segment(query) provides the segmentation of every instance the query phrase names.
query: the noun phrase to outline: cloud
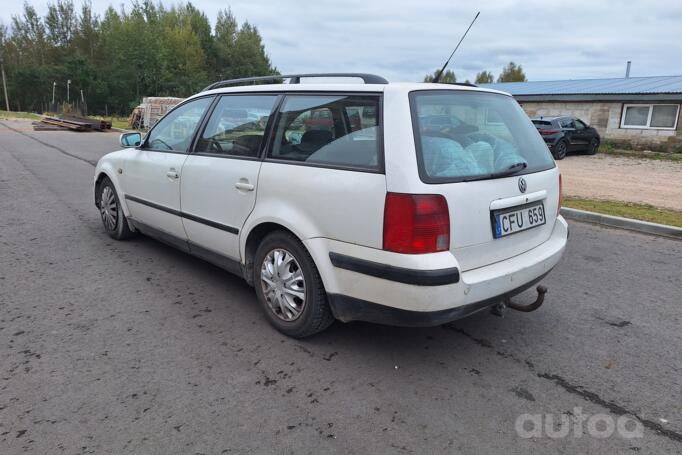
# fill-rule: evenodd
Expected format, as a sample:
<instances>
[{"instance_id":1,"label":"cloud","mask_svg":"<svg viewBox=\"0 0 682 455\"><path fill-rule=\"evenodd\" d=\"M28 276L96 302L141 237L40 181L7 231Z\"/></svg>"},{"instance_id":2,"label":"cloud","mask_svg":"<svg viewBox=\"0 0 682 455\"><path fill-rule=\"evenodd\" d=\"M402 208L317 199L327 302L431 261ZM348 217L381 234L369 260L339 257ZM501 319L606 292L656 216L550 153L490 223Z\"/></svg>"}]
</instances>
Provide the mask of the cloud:
<instances>
[{"instance_id":1,"label":"cloud","mask_svg":"<svg viewBox=\"0 0 682 455\"><path fill-rule=\"evenodd\" d=\"M678 0L640 0L600 3L588 0L576 0L567 3L530 0L500 0L479 5L472 2L454 2L450 0L428 0L404 2L384 0L286 0L274 1L235 0L228 2L239 21L247 20L259 28L273 63L284 73L307 71L362 71L379 73L394 81L416 81L442 64L454 47L479 7L482 14L453 60L451 67L461 80L474 78L477 71L487 70L496 75L510 59L522 65L530 80L568 79L623 76L627 59L633 61L632 76L682 74L682 26L682 3ZM219 9L228 5L224 0L194 0L193 4L204 11L213 21ZM9 25L11 15L21 13L21 2L12 2L0 11L0 19ZM106 0L93 0L93 8L102 13L110 2ZM34 3L40 13L44 13L47 4Z\"/></svg>"}]
</instances>

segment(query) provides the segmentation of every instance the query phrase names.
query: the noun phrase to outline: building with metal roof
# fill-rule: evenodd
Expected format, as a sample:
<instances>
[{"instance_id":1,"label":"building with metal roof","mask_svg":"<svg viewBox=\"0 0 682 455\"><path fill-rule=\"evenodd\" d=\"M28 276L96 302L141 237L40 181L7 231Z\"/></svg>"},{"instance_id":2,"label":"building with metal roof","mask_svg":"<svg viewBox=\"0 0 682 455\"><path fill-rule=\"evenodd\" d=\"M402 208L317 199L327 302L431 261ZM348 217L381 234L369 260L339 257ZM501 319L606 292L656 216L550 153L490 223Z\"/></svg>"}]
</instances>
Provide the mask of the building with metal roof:
<instances>
[{"instance_id":1,"label":"building with metal roof","mask_svg":"<svg viewBox=\"0 0 682 455\"><path fill-rule=\"evenodd\" d=\"M529 100L546 98L573 100L596 99L605 100L629 98L633 100L641 98L650 99L655 96L661 98L682 100L682 75L678 76L632 77L623 78L591 79L497 83L479 85L482 87L496 89L510 93L519 99L523 98Z\"/></svg>"},{"instance_id":2,"label":"building with metal roof","mask_svg":"<svg viewBox=\"0 0 682 455\"><path fill-rule=\"evenodd\" d=\"M682 75L674 76L634 77L498 83L483 84L479 86L509 92L522 106L529 116L534 117L564 116L568 115L577 117L596 128L604 140L629 147L676 152L682 152L682 128L680 119L682 99Z\"/></svg>"}]
</instances>

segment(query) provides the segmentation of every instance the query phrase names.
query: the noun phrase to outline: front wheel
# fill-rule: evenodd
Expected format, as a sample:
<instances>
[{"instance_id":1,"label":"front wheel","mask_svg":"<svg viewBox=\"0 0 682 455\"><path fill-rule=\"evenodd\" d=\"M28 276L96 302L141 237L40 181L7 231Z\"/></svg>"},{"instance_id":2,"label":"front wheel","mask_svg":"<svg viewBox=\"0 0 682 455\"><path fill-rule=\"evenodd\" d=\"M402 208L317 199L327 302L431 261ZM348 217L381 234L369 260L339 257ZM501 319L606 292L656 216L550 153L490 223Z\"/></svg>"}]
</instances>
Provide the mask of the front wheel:
<instances>
[{"instance_id":1,"label":"front wheel","mask_svg":"<svg viewBox=\"0 0 682 455\"><path fill-rule=\"evenodd\" d=\"M301 338L315 334L327 328L334 320L320 275L310 255L300 241L290 234L279 230L267 236L260 244L255 254L254 281L257 296L270 323L283 334L296 338Z\"/></svg>"},{"instance_id":2,"label":"front wheel","mask_svg":"<svg viewBox=\"0 0 682 455\"><path fill-rule=\"evenodd\" d=\"M595 138L592 138L589 145L587 152L588 155L593 155L597 153L600 143L599 139Z\"/></svg>"},{"instance_id":3,"label":"front wheel","mask_svg":"<svg viewBox=\"0 0 682 455\"><path fill-rule=\"evenodd\" d=\"M98 206L103 225L108 235L113 238L119 240L123 240L133 236L134 232L130 230L127 219L124 214L117 194L114 186L110 179L105 177L100 184L98 188Z\"/></svg>"}]
</instances>

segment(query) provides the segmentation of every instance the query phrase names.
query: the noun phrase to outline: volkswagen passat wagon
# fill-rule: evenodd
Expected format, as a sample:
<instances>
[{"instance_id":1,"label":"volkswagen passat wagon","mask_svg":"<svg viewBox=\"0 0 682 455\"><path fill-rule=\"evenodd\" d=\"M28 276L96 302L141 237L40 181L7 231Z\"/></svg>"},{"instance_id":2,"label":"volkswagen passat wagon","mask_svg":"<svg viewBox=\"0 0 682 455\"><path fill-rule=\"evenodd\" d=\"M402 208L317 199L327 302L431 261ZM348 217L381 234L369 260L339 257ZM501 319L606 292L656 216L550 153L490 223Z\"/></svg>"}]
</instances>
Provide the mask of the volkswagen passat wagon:
<instances>
[{"instance_id":1,"label":"volkswagen passat wagon","mask_svg":"<svg viewBox=\"0 0 682 455\"><path fill-rule=\"evenodd\" d=\"M509 94L473 86L425 83L390 83L376 75L327 74L323 83L311 83L316 75L278 76L289 83L262 84L267 77L220 82L183 101L156 123L145 136L130 132L120 136L123 149L104 156L96 166L94 182L95 201L107 234L120 241L141 232L242 276L253 288L268 320L280 331L292 337L304 337L325 329L335 320L359 320L405 326L439 325L481 310L514 305L509 298L539 282L559 261L567 242L568 226L559 213L561 201L561 176L543 140L515 100ZM328 83L336 76L357 77L365 83Z\"/></svg>"}]
</instances>

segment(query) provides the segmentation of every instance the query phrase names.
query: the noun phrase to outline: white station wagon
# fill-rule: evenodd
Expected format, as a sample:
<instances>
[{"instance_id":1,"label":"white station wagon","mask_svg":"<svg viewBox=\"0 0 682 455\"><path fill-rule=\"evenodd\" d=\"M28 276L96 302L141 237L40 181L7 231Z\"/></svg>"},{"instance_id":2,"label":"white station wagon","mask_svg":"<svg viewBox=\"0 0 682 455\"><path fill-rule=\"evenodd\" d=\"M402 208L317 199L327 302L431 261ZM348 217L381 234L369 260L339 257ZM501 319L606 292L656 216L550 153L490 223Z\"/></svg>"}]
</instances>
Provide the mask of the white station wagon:
<instances>
[{"instance_id":1,"label":"white station wagon","mask_svg":"<svg viewBox=\"0 0 682 455\"><path fill-rule=\"evenodd\" d=\"M376 75L339 73L251 78L218 82L182 102L162 118L143 138L138 132L121 135L122 150L103 156L95 170L95 200L108 235L121 240L141 232L242 276L254 289L268 319L279 331L296 338L320 332L335 320L359 320L403 326L428 326L442 324L487 308L499 313L506 307L530 312L542 304L546 289L539 285L537 300L523 306L510 298L537 283L557 264L567 244L568 228L560 214L561 176L546 145L524 112L510 95L465 84L391 83ZM343 83L327 83L340 76Z\"/></svg>"}]
</instances>

